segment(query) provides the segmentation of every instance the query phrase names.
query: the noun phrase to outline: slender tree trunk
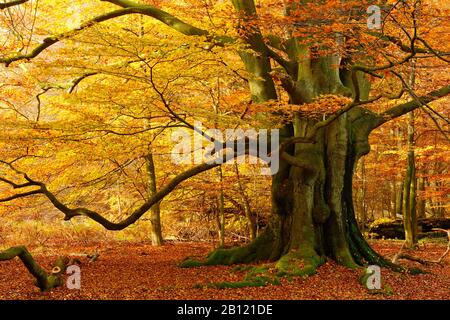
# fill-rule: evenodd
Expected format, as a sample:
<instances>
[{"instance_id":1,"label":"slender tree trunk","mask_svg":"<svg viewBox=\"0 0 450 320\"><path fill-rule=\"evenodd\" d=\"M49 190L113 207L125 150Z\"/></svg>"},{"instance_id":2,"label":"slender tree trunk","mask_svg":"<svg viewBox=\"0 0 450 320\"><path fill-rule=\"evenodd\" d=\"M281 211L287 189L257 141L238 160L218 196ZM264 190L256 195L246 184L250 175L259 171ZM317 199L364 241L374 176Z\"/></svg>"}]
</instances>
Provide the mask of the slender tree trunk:
<instances>
[{"instance_id":1,"label":"slender tree trunk","mask_svg":"<svg viewBox=\"0 0 450 320\"><path fill-rule=\"evenodd\" d=\"M396 189L395 198L395 218L397 218L397 215L402 215L403 213L403 195L404 183L402 174L400 171L397 173L397 177L395 183L395 191ZM402 147L401 138L401 133L399 129L397 128L395 132L396 133L397 145L397 151L400 152Z\"/></svg>"},{"instance_id":2,"label":"slender tree trunk","mask_svg":"<svg viewBox=\"0 0 450 320\"><path fill-rule=\"evenodd\" d=\"M158 201L150 210L150 220L151 226L150 235L151 241L153 246L162 246L163 242L161 223L160 210L160 204ZM146 157L146 163L148 178L148 188L149 196L151 196L157 192L157 188L156 173L154 161L152 153L150 149Z\"/></svg>"},{"instance_id":3,"label":"slender tree trunk","mask_svg":"<svg viewBox=\"0 0 450 320\"><path fill-rule=\"evenodd\" d=\"M402 215L403 213L403 189L404 182L402 181L397 181L396 184L396 194L395 211L396 215Z\"/></svg>"},{"instance_id":4,"label":"slender tree trunk","mask_svg":"<svg viewBox=\"0 0 450 320\"><path fill-rule=\"evenodd\" d=\"M426 200L423 196L423 194L421 194L417 201L417 218L420 219L425 219L426 217ZM421 177L419 178L418 179L418 186L417 188L420 193L424 192L425 188L425 178Z\"/></svg>"},{"instance_id":5,"label":"slender tree trunk","mask_svg":"<svg viewBox=\"0 0 450 320\"><path fill-rule=\"evenodd\" d=\"M415 160L414 141L414 135L415 131L414 124L414 112L410 112L408 115L408 146L407 167L404 184L403 201L403 215L405 234L405 246L408 248L413 248L417 243L417 223L416 200L416 190L417 184ZM411 88L414 88L415 80L415 66L413 61L412 66L410 80L410 84Z\"/></svg>"},{"instance_id":6,"label":"slender tree trunk","mask_svg":"<svg viewBox=\"0 0 450 320\"><path fill-rule=\"evenodd\" d=\"M417 227L416 204L416 183L415 166L415 162L414 151L410 150L408 153L407 169L404 183L403 200L403 217L405 233L405 245L408 249L414 247L417 243Z\"/></svg>"},{"instance_id":7,"label":"slender tree trunk","mask_svg":"<svg viewBox=\"0 0 450 320\"><path fill-rule=\"evenodd\" d=\"M217 201L218 203L218 217L217 222L218 220L219 234L219 247L224 247L225 243L225 218L224 197L224 191L222 186L221 185ZM221 167L219 166L217 169L218 176L220 184L224 183L223 182L223 172Z\"/></svg>"},{"instance_id":8,"label":"slender tree trunk","mask_svg":"<svg viewBox=\"0 0 450 320\"><path fill-rule=\"evenodd\" d=\"M246 193L240 177L239 168L237 163L235 163L235 171L236 173L239 190L241 194L242 199L244 206L244 210L248 225L250 233L250 239L253 240L256 238L256 226L248 197Z\"/></svg>"},{"instance_id":9,"label":"slender tree trunk","mask_svg":"<svg viewBox=\"0 0 450 320\"><path fill-rule=\"evenodd\" d=\"M396 217L396 182L391 180L390 185L391 196L390 201L390 217L391 219L395 219Z\"/></svg>"},{"instance_id":10,"label":"slender tree trunk","mask_svg":"<svg viewBox=\"0 0 450 320\"><path fill-rule=\"evenodd\" d=\"M153 246L161 246L163 243L162 229L161 222L161 218L160 201L151 207L150 212L150 220L151 226L150 235L151 241ZM151 144L149 147L149 151L146 157L146 164L148 179L148 193L150 197L157 193L157 182L156 171L152 149L151 151ZM144 15L139 15L139 37L143 38L145 34L144 19ZM145 125L147 130L151 128L151 112L149 118ZM146 72L148 71L146 66L143 66L143 70Z\"/></svg>"}]
</instances>

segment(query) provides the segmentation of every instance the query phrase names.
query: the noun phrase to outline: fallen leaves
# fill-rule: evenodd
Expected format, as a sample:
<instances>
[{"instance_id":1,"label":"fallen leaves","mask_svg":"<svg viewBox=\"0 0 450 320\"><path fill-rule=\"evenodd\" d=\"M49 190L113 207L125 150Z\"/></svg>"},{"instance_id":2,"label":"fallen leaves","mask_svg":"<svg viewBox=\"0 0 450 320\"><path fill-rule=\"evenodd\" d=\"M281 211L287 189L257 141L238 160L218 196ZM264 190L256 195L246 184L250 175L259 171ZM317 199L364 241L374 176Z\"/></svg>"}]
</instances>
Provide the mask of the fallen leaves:
<instances>
[{"instance_id":1,"label":"fallen leaves","mask_svg":"<svg viewBox=\"0 0 450 320\"><path fill-rule=\"evenodd\" d=\"M147 244L122 242L101 244L99 259L91 264L83 260L81 266L81 290L70 290L64 287L48 293L41 293L32 283L32 277L18 260L4 262L0 263L0 299L66 300L91 299L144 299L148 300L207 299L319 299L450 299L450 269L446 260L444 264L425 267L432 273L413 276L393 272L383 268L381 272L383 283L392 288L392 295L374 295L358 283L359 270L352 270L329 261L319 268L317 274L307 278L281 278L281 285L268 285L264 287L253 287L216 289L205 284L242 281L246 273L245 267L227 266L210 266L186 269L176 266L187 256L204 257L212 248L211 244L199 243L168 243L162 247L153 247ZM52 246L42 254L36 256L36 260L44 267L49 268L56 255L77 251L90 252L99 247L98 242L71 248L69 244ZM375 249L389 258L397 252L402 243L390 241L376 241L371 244ZM442 244L427 244L414 253L419 256L430 258L438 257L444 248Z\"/></svg>"}]
</instances>

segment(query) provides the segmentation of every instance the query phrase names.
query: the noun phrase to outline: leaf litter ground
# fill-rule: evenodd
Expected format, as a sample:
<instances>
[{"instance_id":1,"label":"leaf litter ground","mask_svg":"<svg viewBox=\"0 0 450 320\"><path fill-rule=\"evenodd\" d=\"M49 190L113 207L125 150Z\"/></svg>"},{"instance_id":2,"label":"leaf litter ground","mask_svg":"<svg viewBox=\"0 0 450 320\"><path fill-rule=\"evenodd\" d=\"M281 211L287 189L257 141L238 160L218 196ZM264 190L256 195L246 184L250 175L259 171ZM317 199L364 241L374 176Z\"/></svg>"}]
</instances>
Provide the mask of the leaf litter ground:
<instances>
[{"instance_id":1,"label":"leaf litter ground","mask_svg":"<svg viewBox=\"0 0 450 320\"><path fill-rule=\"evenodd\" d=\"M382 268L382 282L390 288L389 293L372 294L357 281L362 270L351 270L329 261L318 269L318 273L308 278L281 279L281 285L268 285L264 287L253 287L221 289L204 286L212 283L241 281L246 271L236 271L235 266L210 266L186 269L178 267L178 263L188 256L203 257L213 248L211 244L201 243L168 243L159 249L143 243L113 242L115 243L81 243L75 246L64 244L53 245L42 248L30 248L39 263L48 269L54 259L61 254L85 253L100 252L100 258L91 264L86 257L81 257L81 290L72 290L62 287L47 293L41 293L33 284L33 278L18 259L0 263L0 299L66 300L91 299L144 299L148 300L203 299L361 299L429 299L450 300L450 273L449 256L442 265L432 265L423 268L431 273L412 276L393 272ZM437 259L445 250L445 244L428 243L413 252L417 256L428 259ZM370 243L380 253L390 258L399 250L402 242L378 240ZM410 266L419 266L414 263L409 263Z\"/></svg>"}]
</instances>

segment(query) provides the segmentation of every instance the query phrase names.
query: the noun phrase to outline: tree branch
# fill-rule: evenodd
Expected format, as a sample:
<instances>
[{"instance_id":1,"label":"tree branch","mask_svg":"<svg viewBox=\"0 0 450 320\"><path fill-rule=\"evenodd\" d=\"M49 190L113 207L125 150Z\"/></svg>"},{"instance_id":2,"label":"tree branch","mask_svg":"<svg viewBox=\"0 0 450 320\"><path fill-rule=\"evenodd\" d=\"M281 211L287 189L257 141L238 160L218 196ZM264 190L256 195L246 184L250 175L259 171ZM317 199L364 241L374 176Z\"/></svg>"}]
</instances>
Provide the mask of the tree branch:
<instances>
[{"instance_id":1,"label":"tree branch","mask_svg":"<svg viewBox=\"0 0 450 320\"><path fill-rule=\"evenodd\" d=\"M141 217L155 204L159 202L172 191L182 182L198 174L211 169L220 165L215 163L203 163L188 170L178 175L151 197L128 217L122 221L117 223L112 222L96 212L85 208L81 208L71 209L62 203L44 186L43 188L43 192L56 208L63 212L65 215L65 220L69 220L77 216L85 216L97 222L109 230L121 230L136 222Z\"/></svg>"},{"instance_id":2,"label":"tree branch","mask_svg":"<svg viewBox=\"0 0 450 320\"><path fill-rule=\"evenodd\" d=\"M384 34L379 32L367 31L366 33L373 36L377 37L382 40L390 42L398 46L402 51L407 53L411 53L412 51L410 46L404 44L401 39L398 38L390 35ZM429 53L426 49L422 48L418 48L416 47L414 48L416 53Z\"/></svg>"},{"instance_id":3,"label":"tree branch","mask_svg":"<svg viewBox=\"0 0 450 320\"><path fill-rule=\"evenodd\" d=\"M167 25L173 29L186 35L208 35L208 31L195 27L162 10L150 5L142 4L138 3L134 1L124 0L100 0L102 1L111 3L126 9L135 9L140 10L139 14L140 13L154 18Z\"/></svg>"},{"instance_id":4,"label":"tree branch","mask_svg":"<svg viewBox=\"0 0 450 320\"><path fill-rule=\"evenodd\" d=\"M191 36L206 36L210 41L220 45L222 45L227 42L233 42L232 38L224 36L223 37L211 35L206 30L200 29L186 23L162 10L161 10L149 5L140 5L130 1L107 1L125 7L96 17L83 23L79 27L63 33L45 38L42 43L36 46L30 53L24 54L19 54L10 57L0 58L0 63L3 63L7 66L15 61L24 60L29 60L36 57L45 50L60 41L71 37L81 31L98 23L122 16L132 14L140 14L152 17L158 20L183 34Z\"/></svg>"},{"instance_id":5,"label":"tree branch","mask_svg":"<svg viewBox=\"0 0 450 320\"><path fill-rule=\"evenodd\" d=\"M450 94L450 84L432 92L418 98L391 108L384 112L378 115L377 120L373 123L372 130L391 120L401 116L410 112L426 104L438 99L446 96Z\"/></svg>"},{"instance_id":6,"label":"tree branch","mask_svg":"<svg viewBox=\"0 0 450 320\"><path fill-rule=\"evenodd\" d=\"M66 257L59 257L53 265L53 270L49 273L42 269L39 265L34 259L27 249L23 246L19 246L17 247L13 247L1 252L0 253L0 261L4 261L11 260L17 257L21 260L27 269L33 276L36 280L35 284L39 287L41 291L47 291L51 289L62 285L62 277L64 273L69 262L69 259Z\"/></svg>"},{"instance_id":7,"label":"tree branch","mask_svg":"<svg viewBox=\"0 0 450 320\"><path fill-rule=\"evenodd\" d=\"M27 192L16 194L12 196L0 199L0 203L4 202L8 202L17 199L27 197L32 195L43 194L43 191L40 189L36 190L35 190Z\"/></svg>"},{"instance_id":8,"label":"tree branch","mask_svg":"<svg viewBox=\"0 0 450 320\"><path fill-rule=\"evenodd\" d=\"M21 184L14 183L14 182L5 178L0 177L0 181L4 182L10 185L15 189L23 188L36 185L30 182L25 183Z\"/></svg>"},{"instance_id":9,"label":"tree branch","mask_svg":"<svg viewBox=\"0 0 450 320\"><path fill-rule=\"evenodd\" d=\"M100 73L98 72L88 72L73 80L69 89L68 88L68 93L71 94L82 81L87 78L96 75Z\"/></svg>"},{"instance_id":10,"label":"tree branch","mask_svg":"<svg viewBox=\"0 0 450 320\"><path fill-rule=\"evenodd\" d=\"M7 66L15 61L24 60L29 60L36 57L45 50L54 44L64 39L66 39L81 31L98 23L114 18L133 13L139 13L132 9L123 9L110 12L96 17L80 25L79 27L63 33L45 38L42 43L35 47L30 53L24 54L20 54L10 57L0 58L0 63L3 63Z\"/></svg>"},{"instance_id":11,"label":"tree branch","mask_svg":"<svg viewBox=\"0 0 450 320\"><path fill-rule=\"evenodd\" d=\"M220 163L210 162L198 165L178 175L151 197L128 217L121 222L115 223L105 218L98 213L86 208L70 208L59 200L51 191L49 191L45 184L41 182L36 182L30 179L34 185L38 185L40 188L36 190L19 194L0 200L0 202L10 201L15 199L38 194L42 194L46 196L54 206L65 215L64 220L69 220L77 216L85 216L97 222L109 230L121 230L136 222L139 218L147 212L152 206L160 201L177 187L182 182L196 175L220 165ZM19 186L26 186L26 184L21 185L13 184ZM10 181L2 178L2 181Z\"/></svg>"},{"instance_id":12,"label":"tree branch","mask_svg":"<svg viewBox=\"0 0 450 320\"><path fill-rule=\"evenodd\" d=\"M13 1L5 3L0 3L0 10L2 10L11 7L26 3L27 2L30 0L16 0L14 1Z\"/></svg>"}]
</instances>

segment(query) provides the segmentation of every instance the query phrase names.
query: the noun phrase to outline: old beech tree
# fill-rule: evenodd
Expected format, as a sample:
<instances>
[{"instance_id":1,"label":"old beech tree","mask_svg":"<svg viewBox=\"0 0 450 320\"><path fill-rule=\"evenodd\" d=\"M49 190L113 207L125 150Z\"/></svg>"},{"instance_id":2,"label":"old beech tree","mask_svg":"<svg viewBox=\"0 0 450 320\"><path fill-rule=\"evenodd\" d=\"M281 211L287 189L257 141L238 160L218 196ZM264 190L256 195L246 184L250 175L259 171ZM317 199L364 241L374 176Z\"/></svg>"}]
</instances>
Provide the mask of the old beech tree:
<instances>
[{"instance_id":1,"label":"old beech tree","mask_svg":"<svg viewBox=\"0 0 450 320\"><path fill-rule=\"evenodd\" d=\"M450 94L448 79L430 82L433 86L423 87L416 92L409 87L408 76L412 60L416 66L439 63L445 68L449 60L444 47L436 47L436 41L420 32L432 12L439 28L438 10L426 1L276 1L234 0L212 1L211 6L222 6L229 1L227 8L233 12L221 12L223 16L230 15L230 24L234 29L230 34L220 33L214 28L206 29L162 9L151 1L103 0L118 7L86 22L73 30L45 38L30 52L2 56L0 61L9 66L17 61L32 60L55 45L96 24L125 15L140 14L146 19L155 19L189 38L201 37L211 51L233 45L248 74L248 88L253 104L266 105L265 114L269 119L272 115L287 114L283 123L274 121L272 129L280 128L281 144L279 150L271 150L280 153L280 169L272 178L272 215L269 225L260 236L244 247L215 250L203 264L228 264L267 260L276 262L276 267L281 274L311 275L328 257L345 266L353 267L367 263L401 269L383 258L370 247L358 229L352 199L352 176L358 160L370 151L369 136L372 131L388 121L422 108L432 110L431 103ZM43 183L10 165L25 180L20 184L2 179L16 189L34 187L33 191L19 193L11 199L39 194L46 196L51 203L64 214L66 221L81 215L94 220L109 230L122 230L135 222L184 181L219 165L204 163L193 167L177 176L156 192L133 213L120 222L113 222L93 210L67 206ZM344 102L337 108L326 111L310 112L315 104L332 104L337 99ZM397 85L391 92L380 91L380 83L386 80ZM381 24L377 25L376 11L366 11L374 3L381 9ZM0 4L2 9L10 5L20 5L28 1L13 1ZM389 103L390 98L398 104Z\"/></svg>"}]
</instances>

